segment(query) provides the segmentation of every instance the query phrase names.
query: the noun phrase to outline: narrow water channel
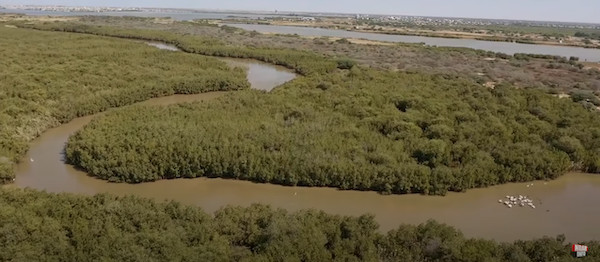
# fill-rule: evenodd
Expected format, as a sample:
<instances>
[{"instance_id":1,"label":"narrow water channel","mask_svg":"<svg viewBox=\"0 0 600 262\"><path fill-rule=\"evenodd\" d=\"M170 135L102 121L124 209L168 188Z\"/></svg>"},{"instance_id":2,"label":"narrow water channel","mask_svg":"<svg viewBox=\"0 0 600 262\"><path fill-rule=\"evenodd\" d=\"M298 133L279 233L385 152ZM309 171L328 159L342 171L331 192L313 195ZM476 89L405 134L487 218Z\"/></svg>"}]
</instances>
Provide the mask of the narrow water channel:
<instances>
[{"instance_id":1,"label":"narrow water channel","mask_svg":"<svg viewBox=\"0 0 600 262\"><path fill-rule=\"evenodd\" d=\"M27 187L50 192L65 192L85 194L108 193L120 195L134 195L161 200L174 200L201 207L208 212L212 212L226 205L236 205L247 206L253 203L262 203L291 210L314 208L334 214L349 215L373 214L384 232L404 223L418 224L433 219L447 223L463 231L467 236L508 241L541 237L545 235L552 236L564 233L569 241L575 242L600 238L600 205L596 204L600 196L600 175L571 173L553 181L502 185L484 189L470 190L466 193L451 193L447 196L397 195L385 196L373 192L341 191L329 188L311 188L289 187L232 180L202 178L169 180L140 184L115 184L93 178L64 163L62 153L69 136L81 128L97 115L77 119L48 131L32 142L28 153L17 167L15 186L23 188ZM197 95L178 95L153 99L140 103L148 105L165 105L184 102L211 100L223 96L226 92L213 92ZM525 207L509 208L499 203L506 195L527 195L536 205L536 209ZM284 79L287 72L262 68L256 72L258 80L272 79L271 88ZM253 72L251 63L248 72Z\"/></svg>"},{"instance_id":2,"label":"narrow water channel","mask_svg":"<svg viewBox=\"0 0 600 262\"><path fill-rule=\"evenodd\" d=\"M219 59L234 67L240 67L246 69L248 81L253 89L269 91L276 87L294 79L296 75L284 67L276 66L254 60L248 59L222 58Z\"/></svg>"},{"instance_id":3,"label":"narrow water channel","mask_svg":"<svg viewBox=\"0 0 600 262\"><path fill-rule=\"evenodd\" d=\"M255 60L249 59L223 58L217 58L222 61L223 61L232 67L241 67L247 71L247 79L253 89L269 91L278 86L294 79L297 75L285 68L280 66L276 66ZM145 44L164 50L171 51L181 51L175 46L166 44L159 42L149 42Z\"/></svg>"}]
</instances>

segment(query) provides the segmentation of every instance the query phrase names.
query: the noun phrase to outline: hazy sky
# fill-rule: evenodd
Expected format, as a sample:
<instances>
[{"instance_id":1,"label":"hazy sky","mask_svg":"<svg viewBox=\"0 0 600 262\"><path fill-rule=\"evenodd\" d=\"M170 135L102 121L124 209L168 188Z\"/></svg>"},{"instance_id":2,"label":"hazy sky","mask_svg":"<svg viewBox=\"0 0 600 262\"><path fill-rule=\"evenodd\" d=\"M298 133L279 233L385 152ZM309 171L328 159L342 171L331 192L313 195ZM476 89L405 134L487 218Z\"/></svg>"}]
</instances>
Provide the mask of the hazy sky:
<instances>
[{"instance_id":1,"label":"hazy sky","mask_svg":"<svg viewBox=\"0 0 600 262\"><path fill-rule=\"evenodd\" d=\"M438 16L467 17L486 18L540 20L580 22L600 23L600 0L409 0L343 0L339 1L327 0L227 0L214 1L200 0L164 0L160 1L152 0L112 0L102 1L80 0L42 0L32 1L0 0L0 4L59 5L94 6L119 6L193 8L210 9L284 11L312 11L354 13L394 14L403 15Z\"/></svg>"}]
</instances>

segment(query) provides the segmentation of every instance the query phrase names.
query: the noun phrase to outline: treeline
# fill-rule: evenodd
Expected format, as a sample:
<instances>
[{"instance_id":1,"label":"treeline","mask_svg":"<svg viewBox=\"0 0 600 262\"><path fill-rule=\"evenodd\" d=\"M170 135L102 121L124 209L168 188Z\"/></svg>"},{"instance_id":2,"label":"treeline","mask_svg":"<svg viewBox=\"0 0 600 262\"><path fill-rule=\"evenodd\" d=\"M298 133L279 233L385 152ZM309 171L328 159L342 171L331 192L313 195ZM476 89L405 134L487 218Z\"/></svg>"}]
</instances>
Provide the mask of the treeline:
<instances>
[{"instance_id":1,"label":"treeline","mask_svg":"<svg viewBox=\"0 0 600 262\"><path fill-rule=\"evenodd\" d=\"M600 33L599 31L591 32L581 32L579 31L575 33L574 34L575 37L580 37L589 39L593 39L600 40Z\"/></svg>"},{"instance_id":2,"label":"treeline","mask_svg":"<svg viewBox=\"0 0 600 262\"><path fill-rule=\"evenodd\" d=\"M164 179L201 176L230 178L288 185L337 187L343 189L368 190L399 194L408 193L441 194L503 183L555 178L572 169L600 173L600 116L569 100L559 99L539 91L515 89L509 86L499 86L494 89L484 88L467 79L414 73L382 72L354 67L346 72L298 79L266 94L250 90L237 92L215 103L189 104L166 107L148 107L119 110L97 119L70 138L66 151L67 160L97 177L116 182L136 183Z\"/></svg>"},{"instance_id":3,"label":"treeline","mask_svg":"<svg viewBox=\"0 0 600 262\"><path fill-rule=\"evenodd\" d=\"M11 28L0 26L0 54L3 58L0 62L0 183L6 183L14 179L13 166L25 153L31 140L47 129L77 117L92 114L111 108L130 104L158 96L244 89L250 87L243 69L232 69L225 63L216 59L198 55L163 51L139 42L89 35L49 32Z\"/></svg>"},{"instance_id":4,"label":"treeline","mask_svg":"<svg viewBox=\"0 0 600 262\"><path fill-rule=\"evenodd\" d=\"M575 62L579 61L579 57L572 56L568 58L566 57L554 55L533 54L521 53L516 53L513 55L515 59L520 60L539 59L543 59L553 61L560 63L568 63L572 65L576 65L579 64Z\"/></svg>"},{"instance_id":5,"label":"treeline","mask_svg":"<svg viewBox=\"0 0 600 262\"><path fill-rule=\"evenodd\" d=\"M238 58L250 58L277 65L281 65L294 70L301 75L322 74L333 72L338 65L335 61L312 52L285 48L276 48L254 47L239 45L229 45L217 38L187 35L183 35L165 31L115 27L105 26L94 26L81 23L73 22L33 23L22 23L12 22L20 27L30 28L42 30L82 33L133 39L153 41L159 41L175 45L182 50L186 52L212 56Z\"/></svg>"},{"instance_id":6,"label":"treeline","mask_svg":"<svg viewBox=\"0 0 600 262\"><path fill-rule=\"evenodd\" d=\"M584 242L590 249L588 256L582 259L571 258L570 244L564 241L564 236L506 243L464 237L461 232L449 226L432 221L417 226L403 225L385 234L380 233L372 216L351 217L327 214L321 211L305 210L292 213L262 205L254 205L247 207L225 207L210 215L195 207L186 206L175 202L160 203L136 197L119 197L103 194L90 197L22 190L0 189L0 260L6 261L284 261L405 261L409 262L430 261L507 261L516 262L539 261L597 261L600 256L600 243L596 241Z\"/></svg>"}]
</instances>

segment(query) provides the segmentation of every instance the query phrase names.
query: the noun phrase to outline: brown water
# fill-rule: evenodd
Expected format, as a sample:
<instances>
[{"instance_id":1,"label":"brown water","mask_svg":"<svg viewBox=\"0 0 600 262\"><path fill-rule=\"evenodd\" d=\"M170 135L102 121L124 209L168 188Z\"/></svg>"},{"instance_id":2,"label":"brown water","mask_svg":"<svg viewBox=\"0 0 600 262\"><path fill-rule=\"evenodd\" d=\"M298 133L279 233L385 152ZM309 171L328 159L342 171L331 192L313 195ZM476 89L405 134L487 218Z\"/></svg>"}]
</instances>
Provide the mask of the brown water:
<instances>
[{"instance_id":1,"label":"brown water","mask_svg":"<svg viewBox=\"0 0 600 262\"><path fill-rule=\"evenodd\" d=\"M484 189L470 190L466 193L452 193L444 197L413 195L399 195L385 196L372 192L342 191L329 188L299 188L221 179L187 179L169 180L140 184L115 184L89 177L84 173L64 164L62 151L69 136L81 128L97 115L75 119L68 123L47 131L31 143L30 151L17 167L15 186L23 188L27 187L52 192L65 192L85 194L110 193L121 195L131 194L161 200L168 199L199 206L210 213L226 205L248 206L252 203L262 203L291 210L314 208L335 214L349 215L374 214L383 231L392 229L403 223L417 224L433 219L453 225L471 237L479 237L507 241L518 239L528 239L565 233L568 240L576 242L584 240L600 239L600 205L596 204L600 196L600 175L580 174L573 173L549 182L534 182L533 186L527 187L528 183L502 185ZM214 92L196 95L181 95L152 99L142 103L148 105L165 105L184 102L210 100L222 96L225 92ZM538 208L508 208L498 202L504 195L529 195ZM254 88L258 88L251 78L256 77L258 82L268 79L273 79L265 90L269 90L286 77L276 75L278 71L259 71L253 76L249 76ZM237 60L228 62L234 64L242 62ZM248 72L252 74L252 62Z\"/></svg>"},{"instance_id":2,"label":"brown water","mask_svg":"<svg viewBox=\"0 0 600 262\"><path fill-rule=\"evenodd\" d=\"M269 91L278 86L292 80L297 76L288 69L280 66L275 66L255 60L247 59L220 58L220 60L224 61L229 65L233 67L240 67L247 70L247 78L253 89Z\"/></svg>"},{"instance_id":3,"label":"brown water","mask_svg":"<svg viewBox=\"0 0 600 262\"><path fill-rule=\"evenodd\" d=\"M466 193L452 193L444 197L413 195L399 195L385 196L372 192L343 191L327 188L310 188L288 187L231 180L215 179L190 179L168 180L142 184L114 184L93 178L63 163L62 151L69 136L89 122L94 116L79 118L46 132L31 144L31 149L17 168L16 186L33 188L50 192L65 192L91 194L107 192L119 195L130 194L162 200L169 199L200 206L210 213L226 205L239 205L246 206L252 203L263 203L292 210L315 208L334 214L357 215L368 213L374 214L384 232L403 223L420 223L432 218L460 228L467 236L490 238L502 240L528 239L547 235L554 236L564 232L571 241L600 239L600 205L596 204L600 196L600 175L580 174L573 173L549 182L534 182L533 186L528 187L524 184L509 184L483 189L470 190ZM225 93L219 92L197 95L175 96L153 99L142 103L149 105L163 105L184 102L215 99ZM537 208L508 208L496 202L506 195L527 195L535 201Z\"/></svg>"},{"instance_id":4,"label":"brown water","mask_svg":"<svg viewBox=\"0 0 600 262\"><path fill-rule=\"evenodd\" d=\"M220 58L219 59L225 62L232 67L241 67L247 71L247 79L253 89L263 90L267 92L278 86L294 79L297 76L288 69L281 66L276 66L255 60L250 59ZM147 42L148 45L164 50L171 51L180 51L180 49L173 45L166 44L161 42Z\"/></svg>"}]
</instances>

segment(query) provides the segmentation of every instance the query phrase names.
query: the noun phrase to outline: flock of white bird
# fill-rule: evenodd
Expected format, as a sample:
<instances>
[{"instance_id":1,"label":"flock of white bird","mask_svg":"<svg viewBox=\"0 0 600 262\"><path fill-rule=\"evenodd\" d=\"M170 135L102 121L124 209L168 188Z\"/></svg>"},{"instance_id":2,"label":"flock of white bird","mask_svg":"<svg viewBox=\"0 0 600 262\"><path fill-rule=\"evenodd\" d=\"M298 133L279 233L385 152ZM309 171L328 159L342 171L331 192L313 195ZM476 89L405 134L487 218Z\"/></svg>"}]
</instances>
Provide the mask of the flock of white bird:
<instances>
[{"instance_id":1,"label":"flock of white bird","mask_svg":"<svg viewBox=\"0 0 600 262\"><path fill-rule=\"evenodd\" d=\"M526 196L519 195L517 196L511 196L507 195L504 201L503 199L498 200L498 202L505 205L509 208L516 207L523 207L527 206L532 208L534 209L537 207L533 204L533 200L530 199Z\"/></svg>"}]
</instances>

